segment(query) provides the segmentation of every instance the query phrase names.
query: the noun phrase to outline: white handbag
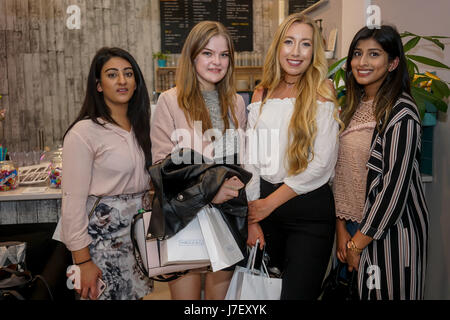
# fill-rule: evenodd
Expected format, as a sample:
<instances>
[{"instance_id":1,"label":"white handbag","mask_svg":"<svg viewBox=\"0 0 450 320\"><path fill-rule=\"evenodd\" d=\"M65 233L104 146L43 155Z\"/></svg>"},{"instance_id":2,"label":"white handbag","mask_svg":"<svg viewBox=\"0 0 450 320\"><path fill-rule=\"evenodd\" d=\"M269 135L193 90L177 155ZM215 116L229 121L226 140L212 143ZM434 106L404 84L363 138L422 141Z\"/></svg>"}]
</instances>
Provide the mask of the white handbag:
<instances>
[{"instance_id":1,"label":"white handbag","mask_svg":"<svg viewBox=\"0 0 450 320\"><path fill-rule=\"evenodd\" d=\"M220 211L217 208L207 205L199 211L197 215L206 245L207 251L209 255L209 258L213 272L229 267L244 259L244 257L233 235L224 220Z\"/></svg>"},{"instance_id":2,"label":"white handbag","mask_svg":"<svg viewBox=\"0 0 450 320\"><path fill-rule=\"evenodd\" d=\"M256 252L259 245L259 241L257 241L256 245L251 249L247 265L245 268L237 266L234 272L226 295L225 300L279 300L281 296L282 282L282 278L271 278L269 275L264 262L262 260L261 269L257 270L254 268L256 256Z\"/></svg>"},{"instance_id":3,"label":"white handbag","mask_svg":"<svg viewBox=\"0 0 450 320\"><path fill-rule=\"evenodd\" d=\"M210 263L203 258L201 261L193 262L180 262L173 264L168 264L164 265L162 261L161 248L161 244L168 240L147 239L147 232L151 217L151 211L137 213L133 219L132 232L131 236L135 248L134 249L135 255L139 266L144 274L155 280L166 281L176 278L177 276L165 278L159 276L208 266Z\"/></svg>"}]
</instances>

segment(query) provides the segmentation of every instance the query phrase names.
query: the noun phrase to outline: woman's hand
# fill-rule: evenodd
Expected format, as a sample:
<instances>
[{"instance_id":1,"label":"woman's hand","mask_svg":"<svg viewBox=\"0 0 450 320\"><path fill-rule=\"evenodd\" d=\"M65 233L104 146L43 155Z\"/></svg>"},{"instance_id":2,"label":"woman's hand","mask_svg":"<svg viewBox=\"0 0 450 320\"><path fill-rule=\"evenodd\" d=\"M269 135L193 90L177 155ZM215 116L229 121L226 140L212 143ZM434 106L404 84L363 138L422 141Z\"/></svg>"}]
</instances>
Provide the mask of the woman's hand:
<instances>
[{"instance_id":1,"label":"woman's hand","mask_svg":"<svg viewBox=\"0 0 450 320\"><path fill-rule=\"evenodd\" d=\"M337 257L342 263L346 263L347 261L347 242L351 239L351 235L349 233L346 228L346 221L342 219L337 218L336 225L336 241L337 239L336 248L336 253Z\"/></svg>"},{"instance_id":2,"label":"woman's hand","mask_svg":"<svg viewBox=\"0 0 450 320\"><path fill-rule=\"evenodd\" d=\"M229 179L226 179L215 196L211 202L214 204L220 204L230 200L233 198L237 197L239 194L239 190L245 186L236 176L233 177Z\"/></svg>"},{"instance_id":3,"label":"woman's hand","mask_svg":"<svg viewBox=\"0 0 450 320\"><path fill-rule=\"evenodd\" d=\"M266 199L261 199L253 201L248 202L248 206L249 210L248 215L248 223L251 224L257 223L267 217L274 209L271 204L270 201L265 198Z\"/></svg>"},{"instance_id":4,"label":"woman's hand","mask_svg":"<svg viewBox=\"0 0 450 320\"><path fill-rule=\"evenodd\" d=\"M263 249L265 242L264 235L261 227L258 223L254 223L252 224L248 224L248 234L247 245L248 245L252 247L256 245L256 242L259 238L260 245L260 249Z\"/></svg>"},{"instance_id":5,"label":"woman's hand","mask_svg":"<svg viewBox=\"0 0 450 320\"><path fill-rule=\"evenodd\" d=\"M358 253L350 249L347 249L347 259L348 269L351 273L354 270L358 270L360 261L360 253Z\"/></svg>"},{"instance_id":6,"label":"woman's hand","mask_svg":"<svg viewBox=\"0 0 450 320\"><path fill-rule=\"evenodd\" d=\"M83 299L87 299L96 300L98 295L97 288L97 279L102 277L102 272L97 266L94 262L90 261L79 266L80 270L80 275L81 279L80 284L80 289L76 290L80 295Z\"/></svg>"},{"instance_id":7,"label":"woman's hand","mask_svg":"<svg viewBox=\"0 0 450 320\"><path fill-rule=\"evenodd\" d=\"M360 256L363 251L373 240L373 238L364 234L359 230L358 229L354 235L353 235L352 239L355 247L359 249L357 253L355 250L347 249L347 258L348 270L350 271L354 270L358 270L360 261Z\"/></svg>"}]
</instances>

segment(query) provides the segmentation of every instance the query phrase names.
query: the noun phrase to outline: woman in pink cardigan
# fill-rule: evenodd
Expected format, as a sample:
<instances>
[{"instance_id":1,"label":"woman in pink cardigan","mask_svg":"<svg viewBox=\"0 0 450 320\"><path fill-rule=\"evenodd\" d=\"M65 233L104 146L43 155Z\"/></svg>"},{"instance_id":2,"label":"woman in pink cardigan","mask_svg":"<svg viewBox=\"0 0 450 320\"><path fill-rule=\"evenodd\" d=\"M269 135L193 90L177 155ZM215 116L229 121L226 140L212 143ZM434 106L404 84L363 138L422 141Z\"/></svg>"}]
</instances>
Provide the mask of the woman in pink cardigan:
<instances>
[{"instance_id":1,"label":"woman in pink cardigan","mask_svg":"<svg viewBox=\"0 0 450 320\"><path fill-rule=\"evenodd\" d=\"M221 23L210 21L203 21L194 26L187 38L183 47L176 78L176 87L162 93L158 100L151 129L152 151L153 164L161 161L178 148L190 148L202 154L205 162L235 161L236 157L240 157L243 141L240 137L240 129L244 129L246 125L245 105L241 96L236 93L234 83L234 51L231 38L227 30ZM201 274L206 272L205 289L205 299L224 299L232 274L231 270L212 272L205 270L191 271L185 275L169 282L172 299L200 299L201 287ZM225 196L217 197L211 202L216 203L222 203L238 195L238 191L227 189Z\"/></svg>"}]
</instances>

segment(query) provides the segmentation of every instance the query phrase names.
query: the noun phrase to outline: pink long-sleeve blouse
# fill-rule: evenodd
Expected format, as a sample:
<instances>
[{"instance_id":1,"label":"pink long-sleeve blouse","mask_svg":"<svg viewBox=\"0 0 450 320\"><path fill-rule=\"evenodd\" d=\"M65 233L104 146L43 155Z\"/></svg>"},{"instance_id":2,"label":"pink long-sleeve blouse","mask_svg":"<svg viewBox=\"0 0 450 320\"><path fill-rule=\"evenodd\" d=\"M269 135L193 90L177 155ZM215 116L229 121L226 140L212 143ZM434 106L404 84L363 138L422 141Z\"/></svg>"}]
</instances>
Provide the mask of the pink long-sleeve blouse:
<instances>
[{"instance_id":1,"label":"pink long-sleeve blouse","mask_svg":"<svg viewBox=\"0 0 450 320\"><path fill-rule=\"evenodd\" d=\"M99 120L101 123L105 123L104 128L90 120L82 120L75 124L65 137L63 148L62 210L61 219L61 241L72 251L79 250L89 245L92 240L88 233L88 220L86 204L88 195L105 196L136 193L148 190L150 178L145 167L145 156L136 139L133 130L129 132L115 125Z\"/></svg>"}]
</instances>

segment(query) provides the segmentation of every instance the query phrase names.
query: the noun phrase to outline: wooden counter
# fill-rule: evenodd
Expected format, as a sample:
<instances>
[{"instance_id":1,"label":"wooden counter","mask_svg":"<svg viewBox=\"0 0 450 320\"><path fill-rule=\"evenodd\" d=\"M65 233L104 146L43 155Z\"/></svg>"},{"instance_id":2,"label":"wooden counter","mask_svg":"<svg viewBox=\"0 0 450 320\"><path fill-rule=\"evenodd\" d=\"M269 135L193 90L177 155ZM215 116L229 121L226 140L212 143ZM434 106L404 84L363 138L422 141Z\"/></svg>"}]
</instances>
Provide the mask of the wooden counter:
<instances>
[{"instance_id":1,"label":"wooden counter","mask_svg":"<svg viewBox=\"0 0 450 320\"><path fill-rule=\"evenodd\" d=\"M14 190L0 192L0 201L4 201L27 200L36 200L57 199L61 199L61 189L50 188L45 186L40 186L36 187L34 186L26 187L22 187L22 186Z\"/></svg>"},{"instance_id":2,"label":"wooden counter","mask_svg":"<svg viewBox=\"0 0 450 320\"><path fill-rule=\"evenodd\" d=\"M21 186L14 190L0 192L0 225L11 224L36 223L42 223L57 222L61 211L61 198L62 196L61 189L48 188L45 183L41 185L25 186Z\"/></svg>"}]
</instances>

